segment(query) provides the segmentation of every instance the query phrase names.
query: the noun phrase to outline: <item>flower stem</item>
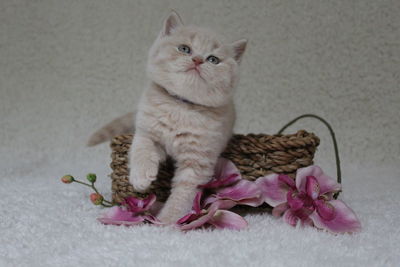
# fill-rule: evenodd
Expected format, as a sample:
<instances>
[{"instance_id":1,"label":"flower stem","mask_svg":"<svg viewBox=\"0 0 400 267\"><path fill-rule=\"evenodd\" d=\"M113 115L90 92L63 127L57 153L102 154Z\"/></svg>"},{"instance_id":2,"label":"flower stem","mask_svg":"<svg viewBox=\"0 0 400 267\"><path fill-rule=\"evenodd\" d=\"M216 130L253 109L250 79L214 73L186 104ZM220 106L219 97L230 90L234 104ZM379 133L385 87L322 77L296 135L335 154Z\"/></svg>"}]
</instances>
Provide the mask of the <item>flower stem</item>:
<instances>
[{"instance_id":1,"label":"flower stem","mask_svg":"<svg viewBox=\"0 0 400 267\"><path fill-rule=\"evenodd\" d=\"M115 205L111 202L104 199L103 201L108 204L113 205L111 206Z\"/></svg>"},{"instance_id":2,"label":"flower stem","mask_svg":"<svg viewBox=\"0 0 400 267\"><path fill-rule=\"evenodd\" d=\"M93 187L91 185L81 181L74 179L73 183L74 182L76 182L84 185L89 187Z\"/></svg>"},{"instance_id":3,"label":"flower stem","mask_svg":"<svg viewBox=\"0 0 400 267\"><path fill-rule=\"evenodd\" d=\"M73 181L78 183L92 188L95 192L96 193L100 195L101 195L97 189L94 184L94 182L93 182L90 184L74 179L75 180ZM105 207L111 207L115 205L111 202L107 200L103 199L103 202L105 202L100 204ZM106 204L103 203L108 203Z\"/></svg>"},{"instance_id":4,"label":"flower stem","mask_svg":"<svg viewBox=\"0 0 400 267\"><path fill-rule=\"evenodd\" d=\"M93 181L90 186L97 194L100 194L94 185Z\"/></svg>"},{"instance_id":5,"label":"flower stem","mask_svg":"<svg viewBox=\"0 0 400 267\"><path fill-rule=\"evenodd\" d=\"M112 207L115 205L110 205L102 203L100 204L104 207ZM105 200L102 201L105 202ZM107 200L106 202L108 202Z\"/></svg>"},{"instance_id":6,"label":"flower stem","mask_svg":"<svg viewBox=\"0 0 400 267\"><path fill-rule=\"evenodd\" d=\"M341 167L339 155L339 151L337 142L334 131L333 130L331 126L327 121L320 117L316 115L312 114L305 114L296 118L289 122L280 129L277 134L282 134L283 131L297 121L303 118L309 117L314 118L322 122L328 129L330 133L332 140L334 148L336 164L337 176L337 181L340 185L341 183ZM337 199L339 192L337 192L334 196L335 199Z\"/></svg>"}]
</instances>

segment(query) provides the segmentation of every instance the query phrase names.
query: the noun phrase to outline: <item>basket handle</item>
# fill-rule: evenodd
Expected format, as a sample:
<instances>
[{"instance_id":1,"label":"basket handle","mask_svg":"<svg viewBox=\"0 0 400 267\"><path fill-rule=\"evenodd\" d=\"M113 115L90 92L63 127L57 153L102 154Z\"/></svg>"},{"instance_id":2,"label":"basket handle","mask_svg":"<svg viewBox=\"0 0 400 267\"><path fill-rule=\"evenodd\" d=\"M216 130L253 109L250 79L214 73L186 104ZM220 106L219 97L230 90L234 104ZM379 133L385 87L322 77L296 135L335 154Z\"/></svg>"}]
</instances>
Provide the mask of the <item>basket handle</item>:
<instances>
[{"instance_id":1,"label":"basket handle","mask_svg":"<svg viewBox=\"0 0 400 267\"><path fill-rule=\"evenodd\" d=\"M336 139L335 134L331 126L327 121L320 117L316 115L312 114L306 114L299 116L289 122L281 128L278 132L278 134L282 134L283 131L297 121L303 118L309 117L317 119L326 125L328 129L332 138L334 148L336 164L337 176L337 181L340 185L342 180L341 177L341 167L337 142ZM338 197L339 193L338 191L334 196L335 200Z\"/></svg>"}]
</instances>

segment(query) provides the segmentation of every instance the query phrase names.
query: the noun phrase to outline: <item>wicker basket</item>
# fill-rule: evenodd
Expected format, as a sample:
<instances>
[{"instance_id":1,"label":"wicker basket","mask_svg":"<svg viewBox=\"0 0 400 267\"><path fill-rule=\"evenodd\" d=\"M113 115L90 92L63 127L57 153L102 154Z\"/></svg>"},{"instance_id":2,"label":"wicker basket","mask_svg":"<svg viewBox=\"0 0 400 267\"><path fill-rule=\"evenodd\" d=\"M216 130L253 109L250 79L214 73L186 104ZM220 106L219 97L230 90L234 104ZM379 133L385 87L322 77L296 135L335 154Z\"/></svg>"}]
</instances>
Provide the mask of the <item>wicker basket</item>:
<instances>
[{"instance_id":1,"label":"wicker basket","mask_svg":"<svg viewBox=\"0 0 400 267\"><path fill-rule=\"evenodd\" d=\"M313 160L314 154L319 143L319 138L312 133L301 130L294 134L285 135L277 134L279 135L252 134L244 135L238 134L233 136L222 156L231 160L236 165L244 179L254 180L261 176L272 173L285 173L294 178L295 173L298 168L305 167L313 164ZM125 197L132 195L139 195L134 192L132 185L129 182L128 153L132 140L133 135L122 135L114 138L111 143L112 153L112 160L111 167L113 171L111 175L113 199L114 203L121 203ZM155 193L159 201L166 201L170 192L170 184L174 171L173 163L169 158L166 163L161 165L158 175L158 179L152 183L149 191Z\"/></svg>"}]
</instances>

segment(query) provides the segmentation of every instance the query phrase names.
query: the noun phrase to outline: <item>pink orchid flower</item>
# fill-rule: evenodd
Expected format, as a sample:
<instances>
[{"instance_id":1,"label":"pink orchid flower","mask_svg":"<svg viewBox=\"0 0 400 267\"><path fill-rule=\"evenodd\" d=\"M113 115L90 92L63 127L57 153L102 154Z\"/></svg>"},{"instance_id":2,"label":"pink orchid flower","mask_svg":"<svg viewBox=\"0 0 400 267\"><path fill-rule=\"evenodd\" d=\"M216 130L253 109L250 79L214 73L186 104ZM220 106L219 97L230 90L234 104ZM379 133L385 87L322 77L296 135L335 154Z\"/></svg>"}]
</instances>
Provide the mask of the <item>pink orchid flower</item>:
<instances>
[{"instance_id":1,"label":"pink orchid flower","mask_svg":"<svg viewBox=\"0 0 400 267\"><path fill-rule=\"evenodd\" d=\"M238 205L246 205L255 207L260 205L264 202L261 197L262 193L259 187L253 182L242 179L239 171L231 161L224 158L220 158L216 166L215 177L208 183L198 187L204 189L212 193L205 201L205 206L219 200L229 200L234 201Z\"/></svg>"},{"instance_id":2,"label":"pink orchid flower","mask_svg":"<svg viewBox=\"0 0 400 267\"><path fill-rule=\"evenodd\" d=\"M220 158L216 166L214 179L205 184L198 187L204 190L197 194L194 201L192 211L180 219L177 223L182 230L187 230L197 228L206 225L211 225L217 228L226 228L238 230L242 229L247 226L247 222L240 215L226 210L238 205L260 206L263 202L261 191L254 182L243 180L238 169L232 162L224 158ZM206 196L203 202L202 196Z\"/></svg>"},{"instance_id":3,"label":"pink orchid flower","mask_svg":"<svg viewBox=\"0 0 400 267\"><path fill-rule=\"evenodd\" d=\"M234 230L241 230L247 226L247 222L239 215L233 212L226 210L236 205L232 200L221 200L213 202L207 209L203 209L201 204L201 200L203 192L201 191L197 193L193 203L193 207L191 212L183 217L177 221L177 224L180 229L185 231L209 225L211 225L217 228L226 228Z\"/></svg>"},{"instance_id":4,"label":"pink orchid flower","mask_svg":"<svg viewBox=\"0 0 400 267\"><path fill-rule=\"evenodd\" d=\"M150 194L149 196L143 199L138 198L136 197L130 196L124 199L123 205L126 206L129 211L136 213L144 212L149 210L156 200L156 198L155 194Z\"/></svg>"},{"instance_id":5,"label":"pink orchid flower","mask_svg":"<svg viewBox=\"0 0 400 267\"><path fill-rule=\"evenodd\" d=\"M101 218L98 218L99 221L105 224L119 225L123 225L128 226L140 224L144 222L149 222L155 224L162 224L159 220L148 212L156 200L156 196L153 194L144 199L140 199L132 196L125 199L123 206L115 206L107 210L107 212L103 214Z\"/></svg>"},{"instance_id":6,"label":"pink orchid flower","mask_svg":"<svg viewBox=\"0 0 400 267\"><path fill-rule=\"evenodd\" d=\"M219 188L214 190L215 193L210 195L205 201L206 206L207 205L219 200L229 200L233 201L237 205L245 205L249 206L256 207L260 205L264 202L262 197L262 193L259 187L253 182L246 180L241 180L234 185L227 187Z\"/></svg>"},{"instance_id":7,"label":"pink orchid flower","mask_svg":"<svg viewBox=\"0 0 400 267\"><path fill-rule=\"evenodd\" d=\"M263 198L266 203L274 207L272 212L274 216L280 216L283 212L283 220L289 224L294 226L298 223L313 225L321 229L325 229L334 233L353 232L361 230L361 225L354 212L342 201L333 199L333 195L341 190L341 185L325 174L319 167L314 165L304 168L298 169L295 181L286 175L273 174L257 179L256 183L261 189L263 194Z\"/></svg>"},{"instance_id":8,"label":"pink orchid flower","mask_svg":"<svg viewBox=\"0 0 400 267\"><path fill-rule=\"evenodd\" d=\"M209 182L203 185L200 185L199 188L206 189L215 189L232 185L242 179L239 171L235 165L230 160L223 158L220 157L217 162L214 173L214 179L213 179Z\"/></svg>"}]
</instances>

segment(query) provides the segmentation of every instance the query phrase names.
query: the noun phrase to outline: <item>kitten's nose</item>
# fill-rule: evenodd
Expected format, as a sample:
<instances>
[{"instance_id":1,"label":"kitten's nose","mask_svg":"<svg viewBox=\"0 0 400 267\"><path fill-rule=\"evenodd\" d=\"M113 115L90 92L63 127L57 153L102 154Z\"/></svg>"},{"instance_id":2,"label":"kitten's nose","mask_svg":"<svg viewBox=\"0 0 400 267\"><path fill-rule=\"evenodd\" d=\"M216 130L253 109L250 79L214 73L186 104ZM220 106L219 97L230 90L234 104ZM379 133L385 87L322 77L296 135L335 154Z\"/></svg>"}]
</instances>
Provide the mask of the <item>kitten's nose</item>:
<instances>
[{"instance_id":1,"label":"kitten's nose","mask_svg":"<svg viewBox=\"0 0 400 267\"><path fill-rule=\"evenodd\" d=\"M192 58L192 61L196 64L194 65L199 65L203 63L204 61L202 57L196 56Z\"/></svg>"}]
</instances>

